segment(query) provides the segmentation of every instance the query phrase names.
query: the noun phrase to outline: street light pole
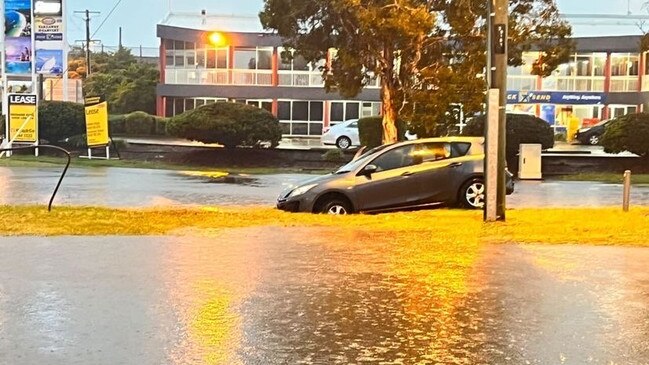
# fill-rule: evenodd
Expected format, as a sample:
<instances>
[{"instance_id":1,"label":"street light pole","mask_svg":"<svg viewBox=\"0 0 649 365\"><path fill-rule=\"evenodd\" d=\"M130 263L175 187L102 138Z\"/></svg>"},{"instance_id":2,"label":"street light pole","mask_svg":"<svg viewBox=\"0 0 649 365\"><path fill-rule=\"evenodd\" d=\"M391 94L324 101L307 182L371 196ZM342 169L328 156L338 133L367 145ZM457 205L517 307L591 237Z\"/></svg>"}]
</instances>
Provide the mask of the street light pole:
<instances>
[{"instance_id":1,"label":"street light pole","mask_svg":"<svg viewBox=\"0 0 649 365\"><path fill-rule=\"evenodd\" d=\"M487 48L488 52L487 73L487 78L489 86L488 101L488 116L485 124L487 148L485 162L485 179L486 185L485 196L485 221L504 221L506 217L506 177L505 173L506 161L506 114L507 92L507 68L508 54L507 50L508 36L508 0L487 0L488 22L487 21L488 41Z\"/></svg>"}]
</instances>

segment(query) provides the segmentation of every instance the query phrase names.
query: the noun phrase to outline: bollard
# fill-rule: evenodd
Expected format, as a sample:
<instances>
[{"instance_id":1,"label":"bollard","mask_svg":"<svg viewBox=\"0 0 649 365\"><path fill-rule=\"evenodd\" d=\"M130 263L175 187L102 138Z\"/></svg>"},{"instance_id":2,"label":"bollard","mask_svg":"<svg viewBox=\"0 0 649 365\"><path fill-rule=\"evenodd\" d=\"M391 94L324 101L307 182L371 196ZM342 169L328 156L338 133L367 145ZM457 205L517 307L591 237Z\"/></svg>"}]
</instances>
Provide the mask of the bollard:
<instances>
[{"instance_id":1,"label":"bollard","mask_svg":"<svg viewBox=\"0 0 649 365\"><path fill-rule=\"evenodd\" d=\"M631 180L631 171L627 169L624 173L624 180L623 201L623 211L628 213L630 204Z\"/></svg>"}]
</instances>

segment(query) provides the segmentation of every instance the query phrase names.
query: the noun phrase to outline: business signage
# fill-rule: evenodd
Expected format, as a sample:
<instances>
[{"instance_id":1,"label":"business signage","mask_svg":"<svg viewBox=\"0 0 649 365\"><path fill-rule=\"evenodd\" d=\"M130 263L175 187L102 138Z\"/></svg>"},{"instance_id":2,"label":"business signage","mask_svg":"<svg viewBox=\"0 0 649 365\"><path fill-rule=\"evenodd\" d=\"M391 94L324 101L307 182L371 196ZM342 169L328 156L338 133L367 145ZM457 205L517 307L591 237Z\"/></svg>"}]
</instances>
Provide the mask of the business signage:
<instances>
[{"instance_id":1,"label":"business signage","mask_svg":"<svg viewBox=\"0 0 649 365\"><path fill-rule=\"evenodd\" d=\"M33 94L10 94L8 97L8 119L9 141L35 143L38 141L38 125L37 96Z\"/></svg>"},{"instance_id":2,"label":"business signage","mask_svg":"<svg viewBox=\"0 0 649 365\"><path fill-rule=\"evenodd\" d=\"M98 97L91 97L86 99L85 111L87 143L88 147L92 147L107 146L110 142L108 126L108 110L107 103Z\"/></svg>"},{"instance_id":3,"label":"business signage","mask_svg":"<svg viewBox=\"0 0 649 365\"><path fill-rule=\"evenodd\" d=\"M5 58L5 74L22 75L32 74L33 70L33 62L32 57L33 53L32 32L32 5L31 0L4 0L5 16L5 40L4 44Z\"/></svg>"},{"instance_id":4,"label":"business signage","mask_svg":"<svg viewBox=\"0 0 649 365\"><path fill-rule=\"evenodd\" d=\"M565 92L543 91L529 91L525 92L511 91L507 91L507 100L508 104L553 104L576 105L585 105L606 104L606 93L588 92Z\"/></svg>"},{"instance_id":5,"label":"business signage","mask_svg":"<svg viewBox=\"0 0 649 365\"><path fill-rule=\"evenodd\" d=\"M34 3L34 9L35 25L34 29L35 35L35 40L39 42L57 42L62 43L64 30L64 19L62 15L62 0L36 0ZM62 46L58 45L56 47L62 49Z\"/></svg>"},{"instance_id":6,"label":"business signage","mask_svg":"<svg viewBox=\"0 0 649 365\"><path fill-rule=\"evenodd\" d=\"M53 75L60 76L64 72L63 65L63 50L36 49L36 60L35 64L37 74Z\"/></svg>"}]
</instances>

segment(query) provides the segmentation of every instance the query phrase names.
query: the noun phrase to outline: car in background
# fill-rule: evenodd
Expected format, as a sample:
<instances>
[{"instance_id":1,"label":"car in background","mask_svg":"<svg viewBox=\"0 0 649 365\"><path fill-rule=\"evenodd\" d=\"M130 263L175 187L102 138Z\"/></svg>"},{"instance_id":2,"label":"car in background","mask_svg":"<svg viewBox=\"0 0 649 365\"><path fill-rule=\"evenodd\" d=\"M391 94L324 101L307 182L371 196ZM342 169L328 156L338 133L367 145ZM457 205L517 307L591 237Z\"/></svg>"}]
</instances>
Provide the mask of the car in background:
<instances>
[{"instance_id":1,"label":"car in background","mask_svg":"<svg viewBox=\"0 0 649 365\"><path fill-rule=\"evenodd\" d=\"M368 151L333 173L308 180L284 190L278 198L277 208L285 211L336 214L349 214L359 212L371 212L395 210L444 204L459 205L474 209L483 209L485 201L484 162L484 137L446 137L414 140L379 146ZM513 175L507 171L507 195L514 192Z\"/></svg>"},{"instance_id":2,"label":"car in background","mask_svg":"<svg viewBox=\"0 0 649 365\"><path fill-rule=\"evenodd\" d=\"M326 145L334 145L342 150L360 146L360 143L358 127L358 119L353 119L335 125L325 131L321 138L322 143Z\"/></svg>"},{"instance_id":3,"label":"car in background","mask_svg":"<svg viewBox=\"0 0 649 365\"><path fill-rule=\"evenodd\" d=\"M608 124L612 120L608 119L600 122L590 127L586 128L579 129L575 136L575 140L579 141L582 144L594 145L598 145L601 141L601 137L604 133Z\"/></svg>"},{"instance_id":4,"label":"car in background","mask_svg":"<svg viewBox=\"0 0 649 365\"><path fill-rule=\"evenodd\" d=\"M334 145L341 149L348 149L353 147L357 147L361 146L358 127L358 119L353 119L335 125L325 131L320 141L325 145ZM418 138L416 134L411 133L410 131L406 131L405 135L404 135L407 140L414 140Z\"/></svg>"}]
</instances>

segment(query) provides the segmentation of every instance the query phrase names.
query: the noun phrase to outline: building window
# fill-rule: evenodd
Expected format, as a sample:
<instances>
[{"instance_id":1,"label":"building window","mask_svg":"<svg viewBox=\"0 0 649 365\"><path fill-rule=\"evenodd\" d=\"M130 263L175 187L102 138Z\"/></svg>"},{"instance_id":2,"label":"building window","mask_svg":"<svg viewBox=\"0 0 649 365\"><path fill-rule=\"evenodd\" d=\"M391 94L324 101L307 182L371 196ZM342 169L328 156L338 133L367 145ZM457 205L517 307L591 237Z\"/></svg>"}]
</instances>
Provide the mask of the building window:
<instances>
[{"instance_id":1,"label":"building window","mask_svg":"<svg viewBox=\"0 0 649 365\"><path fill-rule=\"evenodd\" d=\"M318 136L322 134L324 117L324 101L310 101L292 100L290 101L282 100L278 102L278 118L281 122L284 134L300 136Z\"/></svg>"},{"instance_id":2,"label":"building window","mask_svg":"<svg viewBox=\"0 0 649 365\"><path fill-rule=\"evenodd\" d=\"M360 116L360 102L356 101L335 101L331 102L331 106L330 121L334 124L352 119L358 119Z\"/></svg>"}]
</instances>

